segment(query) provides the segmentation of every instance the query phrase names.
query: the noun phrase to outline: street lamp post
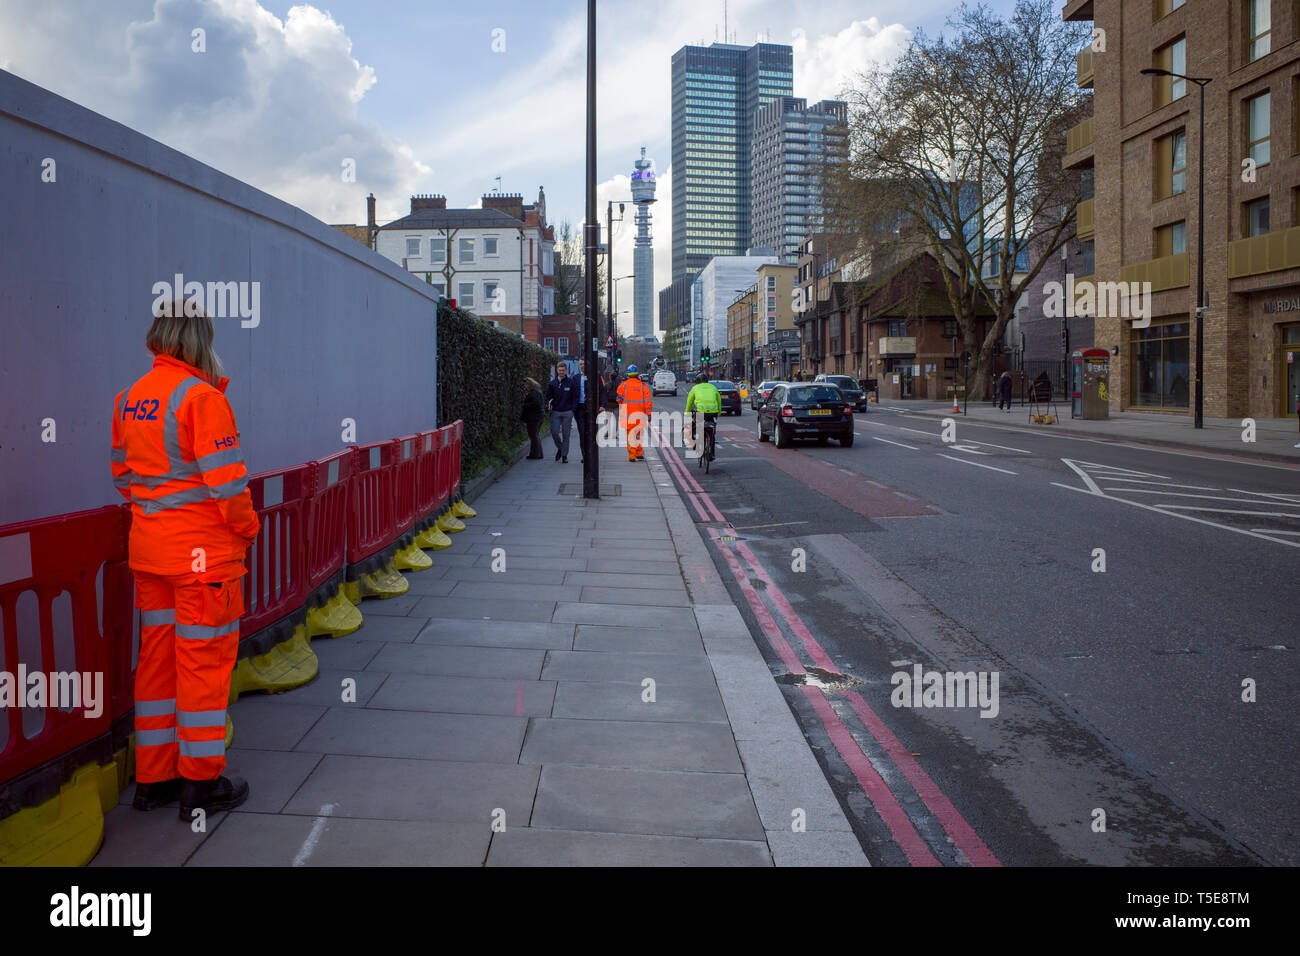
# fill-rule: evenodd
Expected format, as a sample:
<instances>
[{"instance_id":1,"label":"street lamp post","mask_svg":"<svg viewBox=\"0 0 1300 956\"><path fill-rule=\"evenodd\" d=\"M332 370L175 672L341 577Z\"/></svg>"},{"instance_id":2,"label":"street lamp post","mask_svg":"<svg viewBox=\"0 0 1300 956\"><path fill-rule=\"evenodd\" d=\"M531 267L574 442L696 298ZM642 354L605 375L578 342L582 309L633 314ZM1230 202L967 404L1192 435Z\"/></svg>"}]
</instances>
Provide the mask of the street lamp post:
<instances>
[{"instance_id":1,"label":"street lamp post","mask_svg":"<svg viewBox=\"0 0 1300 956\"><path fill-rule=\"evenodd\" d=\"M596 127L596 1L588 0L587 9L586 185L585 246L585 291L586 305L583 330L585 363L588 370L596 371L595 338L598 332L597 265L599 226L596 201L597 171ZM586 389L585 434L579 437L583 442L584 499L600 498L595 421L597 411L595 389Z\"/></svg>"},{"instance_id":2,"label":"street lamp post","mask_svg":"<svg viewBox=\"0 0 1300 956\"><path fill-rule=\"evenodd\" d=\"M1204 186L1205 138L1204 89L1213 78L1192 77L1157 68L1148 68L1140 71L1142 75L1163 76L1183 79L1197 84L1200 92L1200 122L1198 180L1198 230L1197 285L1195 313L1196 339L1195 368L1194 428L1203 429L1203 358L1204 314L1206 307L1204 292Z\"/></svg>"}]
</instances>

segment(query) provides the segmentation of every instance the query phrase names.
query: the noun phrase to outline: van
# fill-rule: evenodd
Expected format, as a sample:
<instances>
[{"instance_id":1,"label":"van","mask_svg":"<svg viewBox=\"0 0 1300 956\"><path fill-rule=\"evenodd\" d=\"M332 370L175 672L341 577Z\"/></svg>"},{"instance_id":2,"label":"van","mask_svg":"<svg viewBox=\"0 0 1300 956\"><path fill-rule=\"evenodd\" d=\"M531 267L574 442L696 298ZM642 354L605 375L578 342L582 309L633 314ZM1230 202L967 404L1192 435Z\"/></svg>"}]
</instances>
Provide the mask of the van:
<instances>
[{"instance_id":1,"label":"van","mask_svg":"<svg viewBox=\"0 0 1300 956\"><path fill-rule=\"evenodd\" d=\"M674 373L668 370L659 370L654 373L652 381L652 395L667 394L677 396L678 392L677 387L677 381Z\"/></svg>"}]
</instances>

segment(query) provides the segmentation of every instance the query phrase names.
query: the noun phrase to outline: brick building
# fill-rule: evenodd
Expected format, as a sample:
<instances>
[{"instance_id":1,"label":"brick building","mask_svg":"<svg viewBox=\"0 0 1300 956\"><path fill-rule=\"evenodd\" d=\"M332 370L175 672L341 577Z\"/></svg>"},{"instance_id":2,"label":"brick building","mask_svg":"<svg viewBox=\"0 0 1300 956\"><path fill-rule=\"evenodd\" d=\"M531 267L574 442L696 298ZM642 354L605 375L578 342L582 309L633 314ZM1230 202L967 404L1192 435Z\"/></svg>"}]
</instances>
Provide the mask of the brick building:
<instances>
[{"instance_id":1,"label":"brick building","mask_svg":"<svg viewBox=\"0 0 1300 956\"><path fill-rule=\"evenodd\" d=\"M1095 197L1079 204L1080 234L1094 230L1096 276L1100 281L1150 282L1153 295L1151 327L1135 329L1133 320L1097 306L1095 344L1118 351L1111 369L1111 408L1148 409L1190 415L1194 401L1195 303L1200 92L1191 81L1141 75L1142 68L1160 68L1210 81L1205 87L1205 275L1204 410L1208 417L1272 417L1294 413L1300 390L1300 115L1296 114L1300 74L1300 6L1288 0L1071 0L1062 11L1067 21L1092 21L1097 41L1078 55L1079 85L1094 88L1093 115L1068 132L1064 167L1093 170Z\"/></svg>"}]
</instances>

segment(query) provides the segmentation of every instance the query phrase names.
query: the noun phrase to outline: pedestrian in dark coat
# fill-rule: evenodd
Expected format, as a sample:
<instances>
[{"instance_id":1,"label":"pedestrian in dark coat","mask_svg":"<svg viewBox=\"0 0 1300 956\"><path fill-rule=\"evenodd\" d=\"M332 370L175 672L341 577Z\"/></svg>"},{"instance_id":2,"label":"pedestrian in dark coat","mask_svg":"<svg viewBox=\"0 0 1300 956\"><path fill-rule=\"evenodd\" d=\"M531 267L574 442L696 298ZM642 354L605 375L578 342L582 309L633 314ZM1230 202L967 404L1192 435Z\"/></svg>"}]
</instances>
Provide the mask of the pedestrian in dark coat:
<instances>
[{"instance_id":1,"label":"pedestrian in dark coat","mask_svg":"<svg viewBox=\"0 0 1300 956\"><path fill-rule=\"evenodd\" d=\"M999 383L999 392L1000 398L998 408L1004 408L1009 413L1011 409L1012 383L1010 372L1004 371L1001 376Z\"/></svg>"},{"instance_id":2,"label":"pedestrian in dark coat","mask_svg":"<svg viewBox=\"0 0 1300 956\"><path fill-rule=\"evenodd\" d=\"M548 384L546 392L547 406L551 414L551 436L556 446L555 460L567 463L572 422L579 392L579 382L574 378L570 377L566 363L560 362L556 364L555 377Z\"/></svg>"},{"instance_id":3,"label":"pedestrian in dark coat","mask_svg":"<svg viewBox=\"0 0 1300 956\"><path fill-rule=\"evenodd\" d=\"M527 426L530 442L530 449L527 459L536 460L544 458L540 435L540 426L544 416L544 401L540 384L532 378L525 378L526 392L523 400L521 419Z\"/></svg>"}]
</instances>

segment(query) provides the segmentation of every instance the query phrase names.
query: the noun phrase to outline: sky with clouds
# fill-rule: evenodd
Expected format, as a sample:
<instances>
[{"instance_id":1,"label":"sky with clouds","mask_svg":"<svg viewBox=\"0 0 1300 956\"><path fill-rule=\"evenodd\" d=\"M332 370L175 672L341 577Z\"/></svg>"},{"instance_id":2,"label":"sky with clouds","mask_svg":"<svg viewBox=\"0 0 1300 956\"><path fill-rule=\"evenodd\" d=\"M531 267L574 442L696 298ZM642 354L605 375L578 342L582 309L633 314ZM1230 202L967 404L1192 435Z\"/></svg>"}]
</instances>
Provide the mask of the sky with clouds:
<instances>
[{"instance_id":1,"label":"sky with clouds","mask_svg":"<svg viewBox=\"0 0 1300 956\"><path fill-rule=\"evenodd\" d=\"M443 193L451 206L472 206L497 184L532 201L545 185L550 219L579 223L584 213L586 4L579 0L541 5L532 0L315 0L3 0L0 4L0 67L169 145L330 222L364 222L366 193L375 193L380 222L406 214L411 193ZM598 203L630 197L630 173L643 145L658 162L659 183L655 208L656 289L670 279L670 55L683 45L723 39L723 0L605 0L598 4ZM725 21L734 43L762 40L794 46L794 95L814 100L836 96L861 70L898 52L918 27L938 33L954 4L948 0L727 0ZM615 270L631 272L633 230L630 209L626 226L615 228ZM356 182L344 182L340 170L345 159L355 160ZM194 28L205 30L206 53L192 52ZM998 0L992 7L1008 10L1012 0Z\"/></svg>"}]
</instances>

